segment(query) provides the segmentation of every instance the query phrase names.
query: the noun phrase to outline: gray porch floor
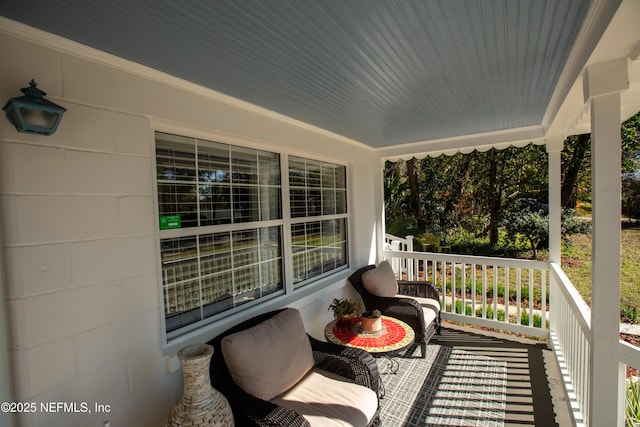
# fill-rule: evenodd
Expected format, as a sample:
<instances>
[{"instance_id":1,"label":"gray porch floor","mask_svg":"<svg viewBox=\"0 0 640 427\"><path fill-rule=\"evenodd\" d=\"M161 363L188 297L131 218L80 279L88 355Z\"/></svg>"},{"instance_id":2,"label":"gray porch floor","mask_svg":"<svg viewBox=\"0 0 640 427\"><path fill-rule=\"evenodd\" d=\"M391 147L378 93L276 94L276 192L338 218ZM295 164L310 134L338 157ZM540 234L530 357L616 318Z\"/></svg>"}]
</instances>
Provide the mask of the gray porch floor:
<instances>
[{"instance_id":1,"label":"gray porch floor","mask_svg":"<svg viewBox=\"0 0 640 427\"><path fill-rule=\"evenodd\" d=\"M542 342L445 323L441 335L435 335L431 342L444 346L454 347L458 349L504 360L507 364L507 401L505 426L556 426L563 427L572 425L571 415L553 352Z\"/></svg>"}]
</instances>

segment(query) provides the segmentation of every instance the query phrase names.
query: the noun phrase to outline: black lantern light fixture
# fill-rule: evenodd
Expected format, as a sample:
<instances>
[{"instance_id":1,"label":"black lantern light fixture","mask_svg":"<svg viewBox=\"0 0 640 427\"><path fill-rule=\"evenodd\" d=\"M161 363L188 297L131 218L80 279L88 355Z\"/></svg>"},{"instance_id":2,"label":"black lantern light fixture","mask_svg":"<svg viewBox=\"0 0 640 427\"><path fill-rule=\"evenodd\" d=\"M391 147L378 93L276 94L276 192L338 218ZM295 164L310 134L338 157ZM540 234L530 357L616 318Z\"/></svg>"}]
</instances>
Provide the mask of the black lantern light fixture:
<instances>
[{"instance_id":1,"label":"black lantern light fixture","mask_svg":"<svg viewBox=\"0 0 640 427\"><path fill-rule=\"evenodd\" d=\"M48 100L44 99L45 92L37 88L36 82L32 79L29 84L31 86L20 89L24 96L10 99L3 108L6 112L6 116L19 132L47 135L54 134L66 109Z\"/></svg>"}]
</instances>

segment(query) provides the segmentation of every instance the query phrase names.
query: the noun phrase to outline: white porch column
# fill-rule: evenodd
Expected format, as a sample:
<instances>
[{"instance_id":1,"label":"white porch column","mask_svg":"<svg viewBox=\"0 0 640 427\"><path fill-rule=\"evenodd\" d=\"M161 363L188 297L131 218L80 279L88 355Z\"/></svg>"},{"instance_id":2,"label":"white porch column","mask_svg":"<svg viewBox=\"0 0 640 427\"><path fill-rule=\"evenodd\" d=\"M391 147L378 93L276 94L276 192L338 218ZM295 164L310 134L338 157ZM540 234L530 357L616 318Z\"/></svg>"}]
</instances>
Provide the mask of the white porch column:
<instances>
[{"instance_id":1,"label":"white porch column","mask_svg":"<svg viewBox=\"0 0 640 427\"><path fill-rule=\"evenodd\" d=\"M550 261L559 265L561 262L561 212L562 208L561 203L561 151L563 150L564 140L564 136L555 136L547 138L546 148L548 155L549 183L548 182L549 202L549 253Z\"/></svg>"},{"instance_id":2,"label":"white porch column","mask_svg":"<svg viewBox=\"0 0 640 427\"><path fill-rule=\"evenodd\" d=\"M377 213L376 216L377 219L375 228L376 244L376 252L370 254L369 260L369 264L377 264L383 260L385 247L385 239L386 227L385 220L384 179L385 159L378 159L378 167L375 172L375 181L379 182L378 189L374 195L375 204Z\"/></svg>"},{"instance_id":3,"label":"white porch column","mask_svg":"<svg viewBox=\"0 0 640 427\"><path fill-rule=\"evenodd\" d=\"M593 211L592 215L593 235L592 260L592 296L591 309L592 351L590 363L591 391L589 425L593 427L611 425L624 426L624 368L619 362L619 322L620 278L621 152L620 127L620 92L628 87L628 62L624 59L594 65L588 68L585 77L585 97L591 101L592 157L592 195Z\"/></svg>"}]
</instances>

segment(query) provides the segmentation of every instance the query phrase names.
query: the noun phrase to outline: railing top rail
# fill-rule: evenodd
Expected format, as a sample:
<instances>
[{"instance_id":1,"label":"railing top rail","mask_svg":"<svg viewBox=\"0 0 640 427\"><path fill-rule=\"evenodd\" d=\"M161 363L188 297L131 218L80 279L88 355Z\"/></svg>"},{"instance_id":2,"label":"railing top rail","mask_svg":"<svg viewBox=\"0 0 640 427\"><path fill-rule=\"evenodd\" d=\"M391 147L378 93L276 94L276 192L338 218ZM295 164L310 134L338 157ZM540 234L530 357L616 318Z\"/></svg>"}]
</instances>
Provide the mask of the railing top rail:
<instances>
[{"instance_id":1,"label":"railing top rail","mask_svg":"<svg viewBox=\"0 0 640 427\"><path fill-rule=\"evenodd\" d=\"M454 263L467 264L490 265L500 267L510 267L531 269L544 270L549 270L549 262L545 261L507 258L479 256L447 254L428 252L410 252L386 250L385 252L386 256L391 257L422 260L444 261Z\"/></svg>"},{"instance_id":2,"label":"railing top rail","mask_svg":"<svg viewBox=\"0 0 640 427\"><path fill-rule=\"evenodd\" d=\"M635 368L640 368L640 348L633 345L624 341L620 340L620 362Z\"/></svg>"},{"instance_id":3,"label":"railing top rail","mask_svg":"<svg viewBox=\"0 0 640 427\"><path fill-rule=\"evenodd\" d=\"M550 267L550 271L552 276L556 281L559 288L564 295L566 300L570 306L580 324L586 337L590 337L590 332L591 328L590 324L591 318L591 310L570 280L563 271L560 265L551 262Z\"/></svg>"},{"instance_id":4,"label":"railing top rail","mask_svg":"<svg viewBox=\"0 0 640 427\"><path fill-rule=\"evenodd\" d=\"M399 241L404 243L408 243L411 239L397 236L387 233L385 233L385 239ZM412 236L406 236L409 237L414 237Z\"/></svg>"}]
</instances>

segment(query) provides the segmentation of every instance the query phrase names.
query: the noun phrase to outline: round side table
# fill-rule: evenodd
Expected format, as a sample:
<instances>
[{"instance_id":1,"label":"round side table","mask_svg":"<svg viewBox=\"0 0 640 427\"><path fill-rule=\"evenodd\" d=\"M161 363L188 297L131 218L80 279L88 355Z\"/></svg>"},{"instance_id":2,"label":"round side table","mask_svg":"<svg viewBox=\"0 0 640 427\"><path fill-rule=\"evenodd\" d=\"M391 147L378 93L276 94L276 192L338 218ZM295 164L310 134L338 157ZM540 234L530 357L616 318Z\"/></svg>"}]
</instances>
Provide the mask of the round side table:
<instances>
[{"instance_id":1,"label":"round side table","mask_svg":"<svg viewBox=\"0 0 640 427\"><path fill-rule=\"evenodd\" d=\"M399 362L390 357L390 356L407 348L415 342L415 332L408 324L398 319L387 316L382 316L382 330L375 333L369 333L362 331L360 322L356 320L346 325L338 324L335 320L325 325L324 334L327 340L335 344L362 349L370 353L374 356L382 356L389 362L388 367L390 373L396 373L399 368ZM384 396L384 385L381 380L381 389L380 397Z\"/></svg>"}]
</instances>

